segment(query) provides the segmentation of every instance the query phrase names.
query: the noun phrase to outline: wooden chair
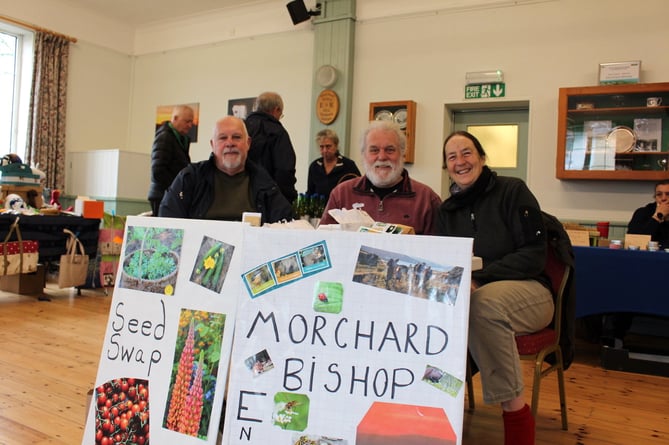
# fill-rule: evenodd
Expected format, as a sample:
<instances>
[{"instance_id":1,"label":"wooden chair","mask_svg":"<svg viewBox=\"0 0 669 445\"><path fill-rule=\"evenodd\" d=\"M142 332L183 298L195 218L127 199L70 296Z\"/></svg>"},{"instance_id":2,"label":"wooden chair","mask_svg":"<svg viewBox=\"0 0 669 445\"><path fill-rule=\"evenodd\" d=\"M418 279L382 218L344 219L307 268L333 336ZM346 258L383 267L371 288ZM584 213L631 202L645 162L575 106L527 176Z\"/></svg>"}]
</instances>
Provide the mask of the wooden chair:
<instances>
[{"instance_id":1,"label":"wooden chair","mask_svg":"<svg viewBox=\"0 0 669 445\"><path fill-rule=\"evenodd\" d=\"M568 430L568 425L564 379L564 371L562 350L559 343L561 330L561 325L563 297L572 268L558 259L551 247L549 247L545 272L550 279L555 297L555 307L553 323L547 327L537 332L523 335L516 335L516 342L519 355L522 360L534 360L534 370L531 409L536 418L539 400L539 394L541 379L554 371L557 371L562 425L562 430ZM467 360L466 381L470 410L474 410L475 406L471 369L473 364L472 359L468 354ZM552 363L546 362L546 357L553 353Z\"/></svg>"}]
</instances>

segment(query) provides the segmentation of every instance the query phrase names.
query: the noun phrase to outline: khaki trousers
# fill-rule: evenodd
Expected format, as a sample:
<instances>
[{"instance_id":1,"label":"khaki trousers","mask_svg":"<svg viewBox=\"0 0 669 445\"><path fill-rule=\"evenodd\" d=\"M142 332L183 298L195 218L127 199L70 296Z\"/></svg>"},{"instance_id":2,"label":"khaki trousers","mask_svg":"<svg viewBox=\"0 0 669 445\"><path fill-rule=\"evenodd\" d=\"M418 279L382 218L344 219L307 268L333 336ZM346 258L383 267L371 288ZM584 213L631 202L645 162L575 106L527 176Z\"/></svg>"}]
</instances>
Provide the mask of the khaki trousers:
<instances>
[{"instance_id":1,"label":"khaki trousers","mask_svg":"<svg viewBox=\"0 0 669 445\"><path fill-rule=\"evenodd\" d=\"M535 280L504 280L483 285L471 294L469 325L469 350L479 369L482 385L484 402L488 404L499 403L511 400L521 395L524 388L522 370L515 340L515 334L525 334L537 331L547 326L552 320L554 309L552 294L545 286Z\"/></svg>"}]
</instances>

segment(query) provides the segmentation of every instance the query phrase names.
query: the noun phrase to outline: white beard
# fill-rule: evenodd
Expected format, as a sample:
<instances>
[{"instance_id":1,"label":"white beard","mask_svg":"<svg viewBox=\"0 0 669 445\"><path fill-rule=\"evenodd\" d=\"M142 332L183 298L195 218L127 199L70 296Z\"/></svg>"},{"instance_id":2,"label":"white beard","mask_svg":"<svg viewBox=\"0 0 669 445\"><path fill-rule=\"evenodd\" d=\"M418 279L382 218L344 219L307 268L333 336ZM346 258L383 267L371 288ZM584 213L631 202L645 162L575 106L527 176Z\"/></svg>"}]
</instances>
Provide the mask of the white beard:
<instances>
[{"instance_id":1,"label":"white beard","mask_svg":"<svg viewBox=\"0 0 669 445\"><path fill-rule=\"evenodd\" d=\"M389 162L376 162L370 165L365 164L366 175L374 186L384 188L390 187L396 184L401 180L403 167L400 162L393 166L393 164ZM391 170L381 175L376 173L375 166L390 166Z\"/></svg>"}]
</instances>

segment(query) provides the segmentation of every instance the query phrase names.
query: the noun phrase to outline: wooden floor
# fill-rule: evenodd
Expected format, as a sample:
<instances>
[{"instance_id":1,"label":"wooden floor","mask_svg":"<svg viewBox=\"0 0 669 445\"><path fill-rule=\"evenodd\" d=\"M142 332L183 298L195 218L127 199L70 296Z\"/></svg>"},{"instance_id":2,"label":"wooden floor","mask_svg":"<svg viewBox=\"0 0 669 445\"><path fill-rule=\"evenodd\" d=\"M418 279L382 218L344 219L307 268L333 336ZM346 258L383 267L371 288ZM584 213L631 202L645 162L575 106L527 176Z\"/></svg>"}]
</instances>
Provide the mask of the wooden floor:
<instances>
[{"instance_id":1,"label":"wooden floor","mask_svg":"<svg viewBox=\"0 0 669 445\"><path fill-rule=\"evenodd\" d=\"M48 285L46 293L52 301L40 301L35 297L0 293L0 445L52 444L72 445L81 443L85 415L86 393L94 384L111 298L101 290L84 290L77 296L75 290L58 290ZM573 444L582 445L616 444L639 445L669 444L669 378L604 370L598 366L597 347L583 343L577 352L577 360L566 373L569 422L569 432L561 431L557 389L554 376L544 379L537 421L537 445ZM501 413L499 407L483 405L479 380L474 377L477 408L474 413L466 412L463 445L503 444ZM530 382L530 368L526 372L526 382Z\"/></svg>"}]
</instances>

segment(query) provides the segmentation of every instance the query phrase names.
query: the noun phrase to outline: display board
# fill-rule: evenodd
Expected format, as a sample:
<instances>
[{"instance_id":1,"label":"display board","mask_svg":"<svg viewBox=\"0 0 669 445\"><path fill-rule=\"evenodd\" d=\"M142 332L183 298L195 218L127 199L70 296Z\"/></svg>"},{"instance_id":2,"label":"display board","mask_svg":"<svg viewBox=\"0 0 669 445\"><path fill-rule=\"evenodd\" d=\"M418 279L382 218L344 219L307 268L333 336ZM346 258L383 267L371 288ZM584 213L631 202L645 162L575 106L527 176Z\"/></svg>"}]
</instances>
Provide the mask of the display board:
<instances>
[{"instance_id":1,"label":"display board","mask_svg":"<svg viewBox=\"0 0 669 445\"><path fill-rule=\"evenodd\" d=\"M241 223L218 222L163 218L127 217L119 267L93 395L88 414L82 444L148 444L149 440L155 444L216 444L226 383L238 293L241 286L240 267L243 227Z\"/></svg>"},{"instance_id":2,"label":"display board","mask_svg":"<svg viewBox=\"0 0 669 445\"><path fill-rule=\"evenodd\" d=\"M472 246L472 239L326 231L291 231L248 227L244 241L242 272L243 286L238 306L223 441L232 444L385 444L461 444L462 432Z\"/></svg>"},{"instance_id":3,"label":"display board","mask_svg":"<svg viewBox=\"0 0 669 445\"><path fill-rule=\"evenodd\" d=\"M241 223L141 217L127 217L115 289L82 444L128 443L215 444L224 397L227 389L223 443L332 444L461 444L472 250L472 239L439 237L251 227Z\"/></svg>"}]
</instances>

